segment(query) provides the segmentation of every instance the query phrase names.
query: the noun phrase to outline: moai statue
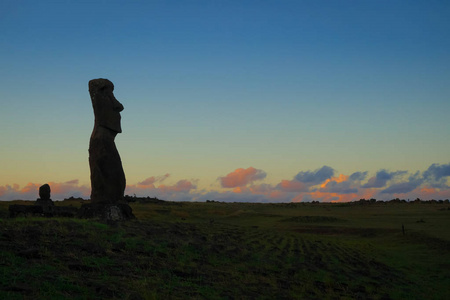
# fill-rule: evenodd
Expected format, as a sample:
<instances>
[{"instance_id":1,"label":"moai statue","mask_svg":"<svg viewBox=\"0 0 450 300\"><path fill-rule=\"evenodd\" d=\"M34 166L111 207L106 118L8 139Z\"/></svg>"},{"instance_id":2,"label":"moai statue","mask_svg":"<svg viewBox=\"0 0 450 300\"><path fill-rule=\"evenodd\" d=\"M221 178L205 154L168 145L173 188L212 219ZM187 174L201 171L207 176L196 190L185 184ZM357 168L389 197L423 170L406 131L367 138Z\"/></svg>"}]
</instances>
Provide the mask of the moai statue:
<instances>
[{"instance_id":1,"label":"moai statue","mask_svg":"<svg viewBox=\"0 0 450 300\"><path fill-rule=\"evenodd\" d=\"M39 189L39 195L41 200L52 200L50 199L51 191L50 186L47 184L43 184Z\"/></svg>"},{"instance_id":2,"label":"moai statue","mask_svg":"<svg viewBox=\"0 0 450 300\"><path fill-rule=\"evenodd\" d=\"M89 82L89 91L93 107L95 119L94 128L90 139L89 150L90 180L91 178L91 196L92 206L88 209L85 207L83 214L93 217L100 215L108 220L112 218L115 220L128 219L133 217L131 209L124 201L124 192L126 184L125 176L122 165L121 159L114 141L117 134L122 132L121 125L121 117L120 113L124 108L122 104L116 99L113 93L114 87L113 83L106 79L94 79Z\"/></svg>"},{"instance_id":3,"label":"moai statue","mask_svg":"<svg viewBox=\"0 0 450 300\"><path fill-rule=\"evenodd\" d=\"M48 206L53 206L54 204L50 197L51 193L51 190L49 185L47 184L43 184L39 189L39 197L41 197L37 199L35 204L37 205Z\"/></svg>"}]
</instances>

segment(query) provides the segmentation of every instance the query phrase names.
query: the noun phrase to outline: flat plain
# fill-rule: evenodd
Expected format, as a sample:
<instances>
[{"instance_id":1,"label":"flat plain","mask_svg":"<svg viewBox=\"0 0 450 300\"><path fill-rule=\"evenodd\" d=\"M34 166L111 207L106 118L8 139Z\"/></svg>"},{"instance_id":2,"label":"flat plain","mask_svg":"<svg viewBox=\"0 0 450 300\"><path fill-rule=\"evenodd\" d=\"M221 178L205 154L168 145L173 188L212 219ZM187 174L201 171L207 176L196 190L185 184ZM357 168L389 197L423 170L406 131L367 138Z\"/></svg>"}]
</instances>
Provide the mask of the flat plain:
<instances>
[{"instance_id":1,"label":"flat plain","mask_svg":"<svg viewBox=\"0 0 450 300\"><path fill-rule=\"evenodd\" d=\"M450 204L446 202L375 202L329 204L323 203L295 203L276 204L222 203L211 201L204 203L177 202L131 203L136 219L113 224L106 224L99 221L73 218L48 218L32 216L8 217L8 205L13 204L33 203L21 201L4 202L0 203L0 299L450 299ZM56 201L56 205L81 206L80 201Z\"/></svg>"}]
</instances>

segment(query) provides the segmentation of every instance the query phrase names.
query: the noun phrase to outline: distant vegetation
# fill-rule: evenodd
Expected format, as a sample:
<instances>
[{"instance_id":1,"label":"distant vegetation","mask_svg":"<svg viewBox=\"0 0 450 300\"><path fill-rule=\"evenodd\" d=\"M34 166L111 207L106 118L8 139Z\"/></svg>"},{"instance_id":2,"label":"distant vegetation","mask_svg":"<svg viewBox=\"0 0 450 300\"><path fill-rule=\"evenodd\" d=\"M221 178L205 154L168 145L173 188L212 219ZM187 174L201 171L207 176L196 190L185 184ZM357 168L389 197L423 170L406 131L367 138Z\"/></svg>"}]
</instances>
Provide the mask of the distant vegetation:
<instances>
[{"instance_id":1,"label":"distant vegetation","mask_svg":"<svg viewBox=\"0 0 450 300\"><path fill-rule=\"evenodd\" d=\"M124 200L130 203L138 202L139 203L162 203L166 201L162 200L161 200L156 197L140 197L125 195L124 198Z\"/></svg>"},{"instance_id":2,"label":"distant vegetation","mask_svg":"<svg viewBox=\"0 0 450 300\"><path fill-rule=\"evenodd\" d=\"M350 203L348 204L356 203L363 204L386 203L437 203L444 204L442 203L450 204L450 199L440 200L433 200L435 199L428 200L424 200L417 198L414 200L409 200L397 198L389 200L378 200L373 198L369 199L363 198L357 201L345 202L339 202L342 203ZM162 201L168 201L166 200L162 200L155 197L149 197L151 196L143 197L138 197L135 195L131 196L129 195L125 195L124 200L130 203L136 202L143 203L159 203ZM87 200L80 197L76 198L72 196L73 197L66 198L62 201L84 201ZM207 203L220 203L220 201L212 200L206 200ZM317 204L323 202L316 201L308 202L309 203Z\"/></svg>"},{"instance_id":3,"label":"distant vegetation","mask_svg":"<svg viewBox=\"0 0 450 300\"><path fill-rule=\"evenodd\" d=\"M222 203L211 200L205 203L171 202L153 198L127 197L137 220L107 225L97 221L71 218L19 217L15 219L8 218L8 206L19 202L0 202L0 299L282 299L450 299L450 205L448 201L396 201L382 202L363 199L357 202L332 204L314 203L255 204L249 203ZM54 202L58 206L78 207L87 200L70 199Z\"/></svg>"}]
</instances>

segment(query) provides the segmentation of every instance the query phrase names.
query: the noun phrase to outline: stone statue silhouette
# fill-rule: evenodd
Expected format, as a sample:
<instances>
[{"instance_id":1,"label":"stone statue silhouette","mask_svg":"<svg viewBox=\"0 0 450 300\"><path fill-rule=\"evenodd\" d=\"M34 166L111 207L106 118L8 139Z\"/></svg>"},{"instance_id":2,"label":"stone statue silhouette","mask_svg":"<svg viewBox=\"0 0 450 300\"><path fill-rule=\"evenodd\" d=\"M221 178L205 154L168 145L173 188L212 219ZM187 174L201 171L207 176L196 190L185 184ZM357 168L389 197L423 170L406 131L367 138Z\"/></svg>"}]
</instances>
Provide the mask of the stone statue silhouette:
<instances>
[{"instance_id":1,"label":"stone statue silhouette","mask_svg":"<svg viewBox=\"0 0 450 300\"><path fill-rule=\"evenodd\" d=\"M89 150L89 158L91 185L91 198L92 204L115 204L123 202L126 180L122 165L121 159L114 141L117 134L122 132L121 125L121 117L120 113L124 108L122 104L116 99L113 93L114 87L113 83L106 79L94 79L89 82L89 91L92 102L95 118L94 128L90 139Z\"/></svg>"},{"instance_id":2,"label":"stone statue silhouette","mask_svg":"<svg viewBox=\"0 0 450 300\"><path fill-rule=\"evenodd\" d=\"M52 200L50 199L51 191L50 186L47 184L43 184L45 185L40 186L39 190L39 194L40 198L38 199L45 200Z\"/></svg>"},{"instance_id":3,"label":"stone statue silhouette","mask_svg":"<svg viewBox=\"0 0 450 300\"><path fill-rule=\"evenodd\" d=\"M45 185L40 186L39 190L39 194L40 198L37 199L35 203L36 205L47 206L53 206L54 204L52 200L50 199L51 193L51 189L49 185L47 184L43 184Z\"/></svg>"}]
</instances>

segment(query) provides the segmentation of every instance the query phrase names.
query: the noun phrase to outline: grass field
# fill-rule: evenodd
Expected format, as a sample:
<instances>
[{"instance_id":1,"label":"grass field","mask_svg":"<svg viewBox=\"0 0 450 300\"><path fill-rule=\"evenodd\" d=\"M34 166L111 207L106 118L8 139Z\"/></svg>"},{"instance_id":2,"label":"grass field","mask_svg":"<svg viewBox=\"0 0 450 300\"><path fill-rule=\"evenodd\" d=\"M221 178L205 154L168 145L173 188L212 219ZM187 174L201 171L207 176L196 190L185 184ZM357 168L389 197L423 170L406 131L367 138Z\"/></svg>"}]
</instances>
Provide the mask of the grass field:
<instances>
[{"instance_id":1,"label":"grass field","mask_svg":"<svg viewBox=\"0 0 450 300\"><path fill-rule=\"evenodd\" d=\"M436 203L310 204L192 203L131 203L136 220L110 225L90 220L28 217L9 219L7 208L13 202L0 202L0 299L429 299L450 299L450 204ZM56 205L81 205L64 201Z\"/></svg>"}]
</instances>

